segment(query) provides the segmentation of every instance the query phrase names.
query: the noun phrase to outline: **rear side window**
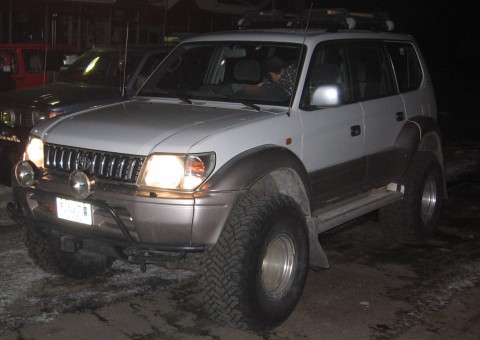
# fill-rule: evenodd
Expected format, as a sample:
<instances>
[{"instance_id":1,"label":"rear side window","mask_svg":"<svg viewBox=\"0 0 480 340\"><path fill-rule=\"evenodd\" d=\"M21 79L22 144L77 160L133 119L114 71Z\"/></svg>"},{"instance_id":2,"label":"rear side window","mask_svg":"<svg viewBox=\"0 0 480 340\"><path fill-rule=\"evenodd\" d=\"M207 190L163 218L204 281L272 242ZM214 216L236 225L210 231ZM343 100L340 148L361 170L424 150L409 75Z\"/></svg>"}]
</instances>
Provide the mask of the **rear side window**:
<instances>
[{"instance_id":1,"label":"rear side window","mask_svg":"<svg viewBox=\"0 0 480 340\"><path fill-rule=\"evenodd\" d=\"M23 51L23 55L25 66L26 72L31 73L42 72L44 67L45 57L45 52L40 50L26 50L28 51Z\"/></svg>"},{"instance_id":2,"label":"rear side window","mask_svg":"<svg viewBox=\"0 0 480 340\"><path fill-rule=\"evenodd\" d=\"M404 92L414 90L420 86L422 79L422 71L421 66L414 48L411 44L401 43L387 43L387 48L391 58L398 84L400 92Z\"/></svg>"},{"instance_id":3,"label":"rear side window","mask_svg":"<svg viewBox=\"0 0 480 340\"><path fill-rule=\"evenodd\" d=\"M376 98L383 97L395 94L395 90L391 70L387 62L385 52L381 45L373 42L366 41L352 43L350 47L350 53L352 65L354 89L360 101Z\"/></svg>"}]
</instances>

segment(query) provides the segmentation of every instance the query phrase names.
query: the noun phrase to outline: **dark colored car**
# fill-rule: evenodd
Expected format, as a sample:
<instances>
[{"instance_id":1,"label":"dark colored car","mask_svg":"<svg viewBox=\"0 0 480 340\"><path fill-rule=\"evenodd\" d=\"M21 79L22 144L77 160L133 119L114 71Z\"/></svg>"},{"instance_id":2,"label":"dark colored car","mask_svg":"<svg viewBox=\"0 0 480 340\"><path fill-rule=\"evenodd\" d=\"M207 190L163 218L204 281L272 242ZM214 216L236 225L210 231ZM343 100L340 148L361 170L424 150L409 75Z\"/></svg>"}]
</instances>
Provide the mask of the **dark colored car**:
<instances>
[{"instance_id":1,"label":"dark colored car","mask_svg":"<svg viewBox=\"0 0 480 340\"><path fill-rule=\"evenodd\" d=\"M106 105L124 100L133 95L156 67L170 51L172 47L166 46L130 46L125 58L125 47L115 47L95 48L85 53L65 70L60 72L56 82L49 85L15 90L0 94L1 123L0 128L0 183L10 185L11 168L21 157L28 139L29 133L33 126L40 121L50 118L79 111L96 106Z\"/></svg>"}]
</instances>

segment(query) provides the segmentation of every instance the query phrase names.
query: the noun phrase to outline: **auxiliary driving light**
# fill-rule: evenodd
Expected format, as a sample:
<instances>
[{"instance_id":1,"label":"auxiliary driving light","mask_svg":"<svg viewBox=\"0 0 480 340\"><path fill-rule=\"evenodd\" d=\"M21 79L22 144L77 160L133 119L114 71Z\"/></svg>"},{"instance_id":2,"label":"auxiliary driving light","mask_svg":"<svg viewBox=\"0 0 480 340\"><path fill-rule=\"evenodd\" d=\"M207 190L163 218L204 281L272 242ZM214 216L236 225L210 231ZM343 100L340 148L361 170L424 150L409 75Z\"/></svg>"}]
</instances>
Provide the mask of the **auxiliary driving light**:
<instances>
[{"instance_id":1,"label":"auxiliary driving light","mask_svg":"<svg viewBox=\"0 0 480 340\"><path fill-rule=\"evenodd\" d=\"M37 167L30 161L22 161L17 163L15 167L15 175L16 179L20 186L25 187L31 187L35 184L39 177L39 171Z\"/></svg>"},{"instance_id":2,"label":"auxiliary driving light","mask_svg":"<svg viewBox=\"0 0 480 340\"><path fill-rule=\"evenodd\" d=\"M70 191L73 196L78 199L82 199L86 198L91 195L92 195L95 189L95 180L82 171L75 170L75 171L71 173L68 180Z\"/></svg>"}]
</instances>

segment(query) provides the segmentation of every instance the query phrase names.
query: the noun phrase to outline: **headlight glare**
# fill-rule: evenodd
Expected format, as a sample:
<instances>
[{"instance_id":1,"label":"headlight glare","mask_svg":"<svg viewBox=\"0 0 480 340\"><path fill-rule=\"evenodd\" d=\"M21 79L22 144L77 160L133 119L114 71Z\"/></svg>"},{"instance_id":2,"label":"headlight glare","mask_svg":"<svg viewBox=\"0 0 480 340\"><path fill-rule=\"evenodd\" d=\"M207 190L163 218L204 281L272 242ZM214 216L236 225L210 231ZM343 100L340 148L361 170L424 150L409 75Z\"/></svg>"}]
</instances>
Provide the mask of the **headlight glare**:
<instances>
[{"instance_id":1,"label":"headlight glare","mask_svg":"<svg viewBox=\"0 0 480 340\"><path fill-rule=\"evenodd\" d=\"M44 166L44 160L43 141L39 138L35 137L31 137L24 154L24 160L29 160L35 164L38 168L43 168Z\"/></svg>"},{"instance_id":2,"label":"headlight glare","mask_svg":"<svg viewBox=\"0 0 480 340\"><path fill-rule=\"evenodd\" d=\"M175 189L180 187L184 170L183 166L184 162L183 157L171 155L154 155L149 158L144 176L144 185L151 187L156 187L170 189Z\"/></svg>"},{"instance_id":3,"label":"headlight glare","mask_svg":"<svg viewBox=\"0 0 480 340\"><path fill-rule=\"evenodd\" d=\"M192 155L153 154L149 157L138 183L139 185L164 189L194 190L200 186L214 169L215 157L213 153L208 154Z\"/></svg>"},{"instance_id":4,"label":"headlight glare","mask_svg":"<svg viewBox=\"0 0 480 340\"><path fill-rule=\"evenodd\" d=\"M1 111L1 121L3 125L9 126L13 126L15 123L15 114L13 110L11 109L5 109Z\"/></svg>"}]
</instances>

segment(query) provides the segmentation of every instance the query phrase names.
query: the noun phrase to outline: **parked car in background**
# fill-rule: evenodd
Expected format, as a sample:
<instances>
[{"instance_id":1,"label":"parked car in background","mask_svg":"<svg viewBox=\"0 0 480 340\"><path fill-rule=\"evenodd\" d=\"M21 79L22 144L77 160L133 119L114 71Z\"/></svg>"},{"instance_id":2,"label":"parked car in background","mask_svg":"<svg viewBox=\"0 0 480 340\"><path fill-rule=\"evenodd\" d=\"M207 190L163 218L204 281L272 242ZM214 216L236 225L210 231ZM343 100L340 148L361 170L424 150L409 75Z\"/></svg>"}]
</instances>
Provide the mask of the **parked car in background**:
<instances>
[{"instance_id":1,"label":"parked car in background","mask_svg":"<svg viewBox=\"0 0 480 340\"><path fill-rule=\"evenodd\" d=\"M30 130L39 121L97 106L104 105L121 101L133 95L150 74L169 52L172 47L166 46L133 46L129 48L125 58L125 47L111 47L95 48L85 53L65 70L59 73L57 81L49 85L15 90L0 94L0 110L1 114L0 135L0 182L9 186L12 165L20 159L27 141Z\"/></svg>"},{"instance_id":2,"label":"parked car in background","mask_svg":"<svg viewBox=\"0 0 480 340\"><path fill-rule=\"evenodd\" d=\"M14 88L19 89L48 84L54 81L56 73L63 67L67 65L70 60L75 59L71 56L79 55L80 51L77 47L68 45L56 45L54 49L50 44L0 44L0 69L2 73L2 79L10 76L14 84ZM3 91L10 90L10 87L1 87Z\"/></svg>"}]
</instances>

